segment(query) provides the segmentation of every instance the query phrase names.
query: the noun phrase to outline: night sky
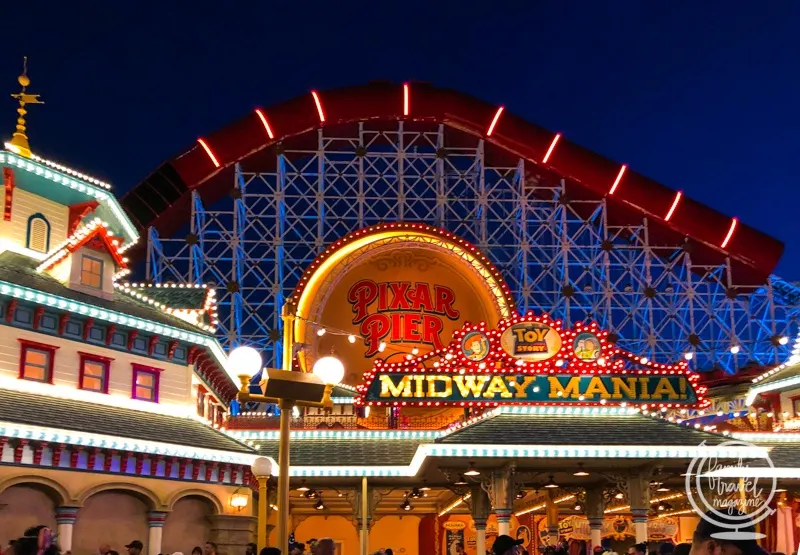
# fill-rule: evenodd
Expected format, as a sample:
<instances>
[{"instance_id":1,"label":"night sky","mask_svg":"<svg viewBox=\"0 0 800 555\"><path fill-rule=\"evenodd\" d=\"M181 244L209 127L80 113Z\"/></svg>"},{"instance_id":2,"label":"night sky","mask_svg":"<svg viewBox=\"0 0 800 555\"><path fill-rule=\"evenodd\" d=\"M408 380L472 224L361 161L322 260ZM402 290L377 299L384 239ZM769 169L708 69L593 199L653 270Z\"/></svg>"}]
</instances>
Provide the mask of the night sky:
<instances>
[{"instance_id":1,"label":"night sky","mask_svg":"<svg viewBox=\"0 0 800 555\"><path fill-rule=\"evenodd\" d=\"M30 92L42 94L47 104L30 109L29 134L34 152L111 181L120 196L164 161L203 135L260 107L304 93L378 79L427 81L483 98L629 166L665 184L781 239L788 245L777 273L788 280L800 280L800 247L797 197L800 187L800 3L791 0L745 1L631 1L393 2L191 2L172 0L157 2L1 2L0 93L15 93L23 55L29 56ZM15 122L14 100L0 101L0 135L9 138Z\"/></svg>"}]
</instances>

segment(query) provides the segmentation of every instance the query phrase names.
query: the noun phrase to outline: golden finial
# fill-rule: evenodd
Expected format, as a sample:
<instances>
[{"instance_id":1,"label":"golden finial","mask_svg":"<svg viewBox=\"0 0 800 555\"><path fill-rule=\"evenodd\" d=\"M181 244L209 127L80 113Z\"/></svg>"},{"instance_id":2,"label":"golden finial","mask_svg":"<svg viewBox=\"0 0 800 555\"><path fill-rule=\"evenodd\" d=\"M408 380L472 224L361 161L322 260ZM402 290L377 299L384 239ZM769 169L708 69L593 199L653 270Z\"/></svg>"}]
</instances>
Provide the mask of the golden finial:
<instances>
[{"instance_id":1,"label":"golden finial","mask_svg":"<svg viewBox=\"0 0 800 555\"><path fill-rule=\"evenodd\" d=\"M10 150L26 157L31 157L31 152L26 132L26 122L25 117L27 113L25 106L28 104L43 104L44 102L38 98L40 95L27 93L26 90L30 83L30 79L27 75L27 57L23 58L23 72L18 78L18 82L21 87L21 92L10 96L18 100L19 104L17 109L18 117L16 125L16 130L10 142L5 145Z\"/></svg>"}]
</instances>

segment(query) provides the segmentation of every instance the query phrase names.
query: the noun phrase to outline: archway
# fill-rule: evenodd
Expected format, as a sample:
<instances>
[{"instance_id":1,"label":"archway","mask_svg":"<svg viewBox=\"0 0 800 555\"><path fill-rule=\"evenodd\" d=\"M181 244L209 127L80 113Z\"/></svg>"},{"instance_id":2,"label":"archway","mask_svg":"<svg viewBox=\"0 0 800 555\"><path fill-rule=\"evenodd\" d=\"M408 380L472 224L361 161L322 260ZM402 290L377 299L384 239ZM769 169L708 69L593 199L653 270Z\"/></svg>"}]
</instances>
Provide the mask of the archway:
<instances>
[{"instance_id":1,"label":"archway","mask_svg":"<svg viewBox=\"0 0 800 555\"><path fill-rule=\"evenodd\" d=\"M95 552L100 544L107 544L119 552L124 552L124 546L135 538L146 543L148 538L148 512L161 506L158 497L151 491L133 484L109 483L91 488L80 496L82 507L77 516L73 534L72 552Z\"/></svg>"},{"instance_id":2,"label":"archway","mask_svg":"<svg viewBox=\"0 0 800 555\"><path fill-rule=\"evenodd\" d=\"M33 476L21 476L6 481L0 484L0 541L4 547L8 541L20 538L28 527L39 525L46 525L52 528L56 528L55 514L56 508L64 503L69 497L65 488L56 482L43 477Z\"/></svg>"},{"instance_id":3,"label":"archway","mask_svg":"<svg viewBox=\"0 0 800 555\"><path fill-rule=\"evenodd\" d=\"M162 541L162 553L168 553L181 552L188 555L195 546L203 547L204 542L210 540L211 516L221 512L222 508L218 499L207 493L200 491L189 490L178 495L169 505L171 510L167 515L164 526Z\"/></svg>"}]
</instances>

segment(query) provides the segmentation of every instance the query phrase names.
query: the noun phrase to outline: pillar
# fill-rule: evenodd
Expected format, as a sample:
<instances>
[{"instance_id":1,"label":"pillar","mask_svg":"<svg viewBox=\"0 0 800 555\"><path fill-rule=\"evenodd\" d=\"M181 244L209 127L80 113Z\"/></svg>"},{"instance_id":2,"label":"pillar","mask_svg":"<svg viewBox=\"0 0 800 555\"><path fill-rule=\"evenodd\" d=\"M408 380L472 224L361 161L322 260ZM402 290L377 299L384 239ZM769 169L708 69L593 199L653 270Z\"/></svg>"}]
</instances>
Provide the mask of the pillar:
<instances>
[{"instance_id":1,"label":"pillar","mask_svg":"<svg viewBox=\"0 0 800 555\"><path fill-rule=\"evenodd\" d=\"M628 492L632 516L632 520L637 543L646 543L648 539L648 535L647 526L648 520L647 516L650 508L649 482L649 478L641 473L637 473L630 476L628 480Z\"/></svg>"},{"instance_id":2,"label":"pillar","mask_svg":"<svg viewBox=\"0 0 800 555\"><path fill-rule=\"evenodd\" d=\"M498 525L498 535L508 535L510 531L510 521L513 508L513 502L512 498L513 488L510 469L505 469L493 471L491 477L491 499Z\"/></svg>"},{"instance_id":3,"label":"pillar","mask_svg":"<svg viewBox=\"0 0 800 555\"><path fill-rule=\"evenodd\" d=\"M361 506L360 511L361 515L360 538L360 555L367 555L368 551L369 533L368 529L369 511L369 497L367 476L362 477L361 490Z\"/></svg>"},{"instance_id":4,"label":"pillar","mask_svg":"<svg viewBox=\"0 0 800 555\"><path fill-rule=\"evenodd\" d=\"M166 516L166 512L154 511L148 512L148 522L149 532L147 548L148 555L157 555L161 554L162 544L163 528Z\"/></svg>"},{"instance_id":5,"label":"pillar","mask_svg":"<svg viewBox=\"0 0 800 555\"><path fill-rule=\"evenodd\" d=\"M76 520L79 508L70 506L61 506L56 509L56 518L58 539L58 543L62 553L71 551L72 547L73 532L74 524Z\"/></svg>"},{"instance_id":6,"label":"pillar","mask_svg":"<svg viewBox=\"0 0 800 555\"><path fill-rule=\"evenodd\" d=\"M476 555L486 555L486 526L490 510L490 501L488 496L479 483L471 487L471 516L475 525L476 535Z\"/></svg>"},{"instance_id":7,"label":"pillar","mask_svg":"<svg viewBox=\"0 0 800 555\"><path fill-rule=\"evenodd\" d=\"M559 537L559 510L558 506L555 502L555 492L551 491L547 491L546 508L546 516L549 541L549 545L554 545L558 543Z\"/></svg>"},{"instance_id":8,"label":"pillar","mask_svg":"<svg viewBox=\"0 0 800 555\"><path fill-rule=\"evenodd\" d=\"M602 488L596 487L587 490L586 495L586 512L589 523L590 531L590 544L587 553L592 553L593 548L601 545L602 539L602 529L604 518L605 505Z\"/></svg>"}]
</instances>

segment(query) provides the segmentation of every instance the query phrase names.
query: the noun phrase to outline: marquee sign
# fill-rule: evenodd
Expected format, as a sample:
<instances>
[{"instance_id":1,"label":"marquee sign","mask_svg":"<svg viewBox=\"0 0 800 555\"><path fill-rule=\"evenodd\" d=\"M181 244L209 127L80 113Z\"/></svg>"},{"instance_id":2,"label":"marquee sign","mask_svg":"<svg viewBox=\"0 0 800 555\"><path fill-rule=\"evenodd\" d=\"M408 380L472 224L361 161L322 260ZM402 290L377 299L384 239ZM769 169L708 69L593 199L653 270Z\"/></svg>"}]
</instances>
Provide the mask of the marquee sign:
<instances>
[{"instance_id":1,"label":"marquee sign","mask_svg":"<svg viewBox=\"0 0 800 555\"><path fill-rule=\"evenodd\" d=\"M698 375L688 370L688 364L682 361L674 365L655 363L620 349L608 341L608 333L594 324L577 323L572 329L563 329L561 321L531 314L501 321L497 328L491 329L485 324L467 324L455 333L451 344L420 356L406 355L405 361L394 363L377 360L359 388L358 404L384 406L478 406L508 404L648 405L660 407L701 407L708 403L702 396L706 388L697 385Z\"/></svg>"}]
</instances>

